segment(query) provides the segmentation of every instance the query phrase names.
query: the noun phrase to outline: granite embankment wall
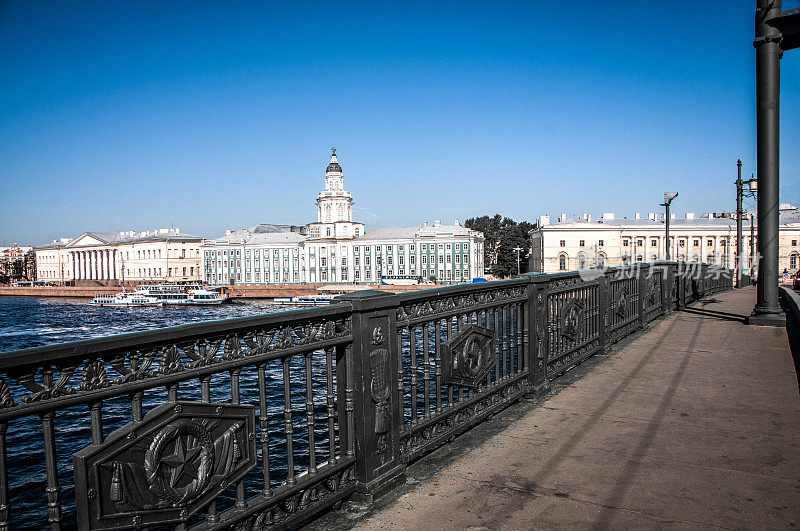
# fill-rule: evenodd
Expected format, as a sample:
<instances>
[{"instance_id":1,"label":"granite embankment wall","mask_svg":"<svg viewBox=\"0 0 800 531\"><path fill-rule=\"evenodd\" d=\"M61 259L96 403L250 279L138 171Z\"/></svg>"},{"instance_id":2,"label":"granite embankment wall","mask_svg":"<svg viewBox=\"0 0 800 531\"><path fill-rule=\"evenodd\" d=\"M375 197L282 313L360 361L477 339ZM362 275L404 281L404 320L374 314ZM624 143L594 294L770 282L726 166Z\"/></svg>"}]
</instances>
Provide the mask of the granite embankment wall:
<instances>
[{"instance_id":1,"label":"granite embankment wall","mask_svg":"<svg viewBox=\"0 0 800 531\"><path fill-rule=\"evenodd\" d=\"M54 297L92 298L99 294L106 293L114 294L121 291L121 287L102 287L98 286L86 287L0 287L0 296ZM229 286L224 289L235 297L258 298L269 298L299 296L326 293L317 290L324 284L307 284L303 285L275 285L253 286ZM359 285L359 289L370 289L394 293L400 293L437 287L432 285L397 286L389 285L375 286L369 285ZM348 290L352 290L356 286L349 284L343 287Z\"/></svg>"}]
</instances>

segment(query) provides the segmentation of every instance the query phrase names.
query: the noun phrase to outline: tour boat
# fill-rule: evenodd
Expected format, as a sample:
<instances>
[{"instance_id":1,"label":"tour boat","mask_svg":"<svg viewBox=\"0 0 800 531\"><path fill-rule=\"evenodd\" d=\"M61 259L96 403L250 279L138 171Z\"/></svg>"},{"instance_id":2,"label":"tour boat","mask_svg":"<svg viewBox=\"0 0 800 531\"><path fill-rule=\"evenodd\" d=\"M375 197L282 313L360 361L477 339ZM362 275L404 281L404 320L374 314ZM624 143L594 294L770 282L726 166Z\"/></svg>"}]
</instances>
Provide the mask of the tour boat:
<instances>
[{"instance_id":1,"label":"tour boat","mask_svg":"<svg viewBox=\"0 0 800 531\"><path fill-rule=\"evenodd\" d=\"M332 296L326 295L309 295L307 296L300 296L276 298L272 301L276 304L304 306L315 306L328 305L334 302Z\"/></svg>"},{"instance_id":2,"label":"tour boat","mask_svg":"<svg viewBox=\"0 0 800 531\"><path fill-rule=\"evenodd\" d=\"M99 294L94 297L90 304L101 306L126 307L159 306L163 305L157 298L142 295L138 293L123 292L116 294Z\"/></svg>"},{"instance_id":3,"label":"tour boat","mask_svg":"<svg viewBox=\"0 0 800 531\"><path fill-rule=\"evenodd\" d=\"M136 293L144 296L153 297L165 305L211 305L220 304L228 300L219 292L211 291L198 284L147 284L138 286Z\"/></svg>"}]
</instances>

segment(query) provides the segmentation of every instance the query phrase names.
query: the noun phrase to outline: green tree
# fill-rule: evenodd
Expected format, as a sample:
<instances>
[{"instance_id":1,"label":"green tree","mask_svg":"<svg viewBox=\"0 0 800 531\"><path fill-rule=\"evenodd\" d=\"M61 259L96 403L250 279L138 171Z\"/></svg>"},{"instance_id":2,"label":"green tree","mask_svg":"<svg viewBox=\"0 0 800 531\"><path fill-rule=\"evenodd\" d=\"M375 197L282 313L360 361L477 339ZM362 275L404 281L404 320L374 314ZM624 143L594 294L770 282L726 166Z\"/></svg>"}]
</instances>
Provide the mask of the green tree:
<instances>
[{"instance_id":1,"label":"green tree","mask_svg":"<svg viewBox=\"0 0 800 531\"><path fill-rule=\"evenodd\" d=\"M487 272L499 277L505 277L517 275L517 252L513 249L520 248L519 258L520 274L528 271L528 259L531 249L529 231L534 227L529 222L523 221L519 223L510 218L496 214L492 217L484 216L468 219L464 222L466 227L482 232L485 238L484 245L484 264Z\"/></svg>"},{"instance_id":2,"label":"green tree","mask_svg":"<svg viewBox=\"0 0 800 531\"><path fill-rule=\"evenodd\" d=\"M24 256L24 269L25 275L27 279L32 281L36 280L36 258L35 251L31 248Z\"/></svg>"},{"instance_id":3,"label":"green tree","mask_svg":"<svg viewBox=\"0 0 800 531\"><path fill-rule=\"evenodd\" d=\"M11 267L11 278L14 280L21 280L24 275L24 267L22 259L17 259L12 262Z\"/></svg>"}]
</instances>

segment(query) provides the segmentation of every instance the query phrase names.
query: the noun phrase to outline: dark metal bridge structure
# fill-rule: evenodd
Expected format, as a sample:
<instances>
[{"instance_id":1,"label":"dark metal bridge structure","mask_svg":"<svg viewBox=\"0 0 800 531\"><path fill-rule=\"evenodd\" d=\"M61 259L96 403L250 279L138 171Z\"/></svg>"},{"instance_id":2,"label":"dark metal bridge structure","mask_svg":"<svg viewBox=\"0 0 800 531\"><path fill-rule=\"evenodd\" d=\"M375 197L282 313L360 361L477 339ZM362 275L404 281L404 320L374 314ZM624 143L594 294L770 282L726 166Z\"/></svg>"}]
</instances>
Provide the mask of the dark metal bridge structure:
<instances>
[{"instance_id":1,"label":"dark metal bridge structure","mask_svg":"<svg viewBox=\"0 0 800 531\"><path fill-rule=\"evenodd\" d=\"M22 528L81 529L280 529L294 526L354 495L368 501L398 483L409 463L523 397L546 390L551 380L661 317L716 292L732 289L733 271L698 264L660 262L620 268L549 275L532 274L509 280L393 295L380 292L356 292L327 307L196 324L4 353L0 361L0 529ZM24 450L35 441L36 451Z\"/></svg>"}]
</instances>

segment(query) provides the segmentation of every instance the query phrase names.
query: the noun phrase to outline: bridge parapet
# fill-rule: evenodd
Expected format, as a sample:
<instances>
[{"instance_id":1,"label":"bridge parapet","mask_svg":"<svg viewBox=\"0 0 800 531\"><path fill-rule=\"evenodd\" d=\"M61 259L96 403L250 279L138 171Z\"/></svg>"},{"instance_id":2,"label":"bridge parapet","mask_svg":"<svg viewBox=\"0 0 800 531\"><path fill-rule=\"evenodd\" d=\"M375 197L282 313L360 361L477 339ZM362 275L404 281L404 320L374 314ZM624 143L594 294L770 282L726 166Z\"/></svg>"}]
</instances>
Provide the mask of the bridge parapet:
<instances>
[{"instance_id":1,"label":"bridge parapet","mask_svg":"<svg viewBox=\"0 0 800 531\"><path fill-rule=\"evenodd\" d=\"M81 529L137 528L165 524L211 529L234 526L257 529L285 528L356 493L369 499L397 482L411 461L523 396L546 389L552 379L672 310L732 286L732 271L700 265L661 262L618 268L556 274L532 274L505 281L447 287L398 295L356 291L328 307L190 325L2 354L0 380L0 528L40 527L44 518L54 530L76 522Z\"/></svg>"}]
</instances>

